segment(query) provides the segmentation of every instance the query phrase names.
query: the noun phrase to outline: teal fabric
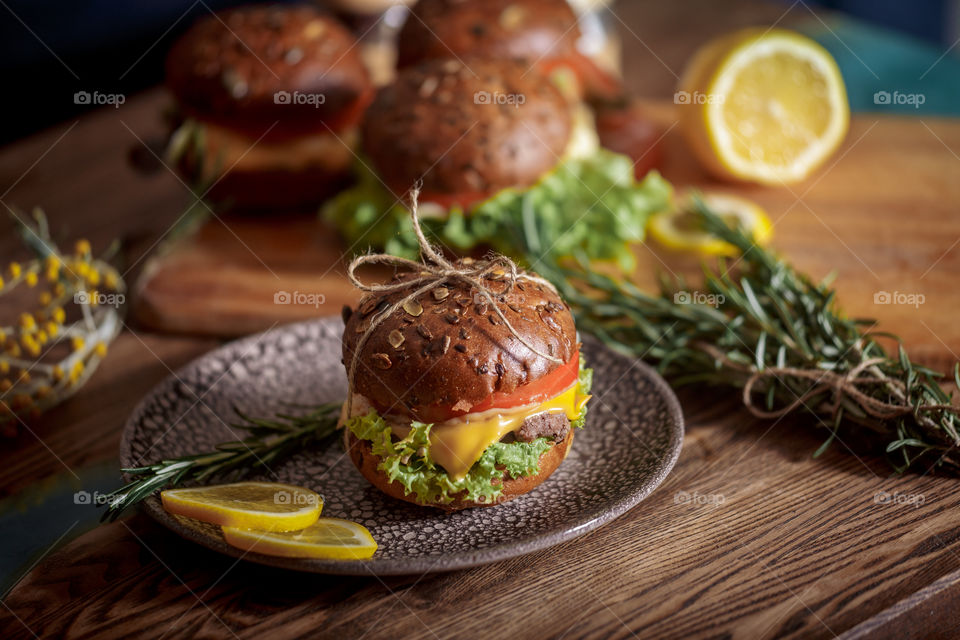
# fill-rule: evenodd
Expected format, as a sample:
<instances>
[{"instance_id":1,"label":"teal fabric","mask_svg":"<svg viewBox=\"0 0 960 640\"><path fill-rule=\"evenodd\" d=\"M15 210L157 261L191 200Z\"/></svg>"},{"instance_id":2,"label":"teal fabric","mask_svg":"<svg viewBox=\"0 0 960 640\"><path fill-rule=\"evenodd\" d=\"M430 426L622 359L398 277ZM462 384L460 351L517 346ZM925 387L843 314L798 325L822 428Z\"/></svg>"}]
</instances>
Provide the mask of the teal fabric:
<instances>
[{"instance_id":1,"label":"teal fabric","mask_svg":"<svg viewBox=\"0 0 960 640\"><path fill-rule=\"evenodd\" d=\"M119 460L114 460L78 470L79 478L66 472L0 501L0 530L3 534L0 550L0 600L38 562L59 546L97 526L104 507L97 507L98 497L105 495L120 485Z\"/></svg>"},{"instance_id":2,"label":"teal fabric","mask_svg":"<svg viewBox=\"0 0 960 640\"><path fill-rule=\"evenodd\" d=\"M856 21L840 18L827 21L826 26L815 20L801 30L824 46L836 59L846 83L851 109L855 112L877 112L927 116L931 115L950 116L960 115L960 44L948 53L946 47L940 47L891 31Z\"/></svg>"}]
</instances>

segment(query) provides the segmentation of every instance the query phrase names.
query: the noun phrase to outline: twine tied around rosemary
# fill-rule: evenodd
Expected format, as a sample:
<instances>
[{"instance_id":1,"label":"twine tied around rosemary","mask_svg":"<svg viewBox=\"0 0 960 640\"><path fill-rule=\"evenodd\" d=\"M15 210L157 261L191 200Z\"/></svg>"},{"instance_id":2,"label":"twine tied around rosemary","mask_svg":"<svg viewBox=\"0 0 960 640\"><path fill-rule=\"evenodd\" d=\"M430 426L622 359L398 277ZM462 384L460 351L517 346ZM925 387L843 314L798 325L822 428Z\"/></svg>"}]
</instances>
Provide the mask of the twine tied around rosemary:
<instances>
[{"instance_id":1,"label":"twine tied around rosemary","mask_svg":"<svg viewBox=\"0 0 960 640\"><path fill-rule=\"evenodd\" d=\"M520 281L543 285L556 294L556 289L548 280L521 271L513 260L501 254L491 254L481 260L464 259L456 263L449 261L429 243L421 227L418 212L418 202L420 187L419 183L409 191L410 216L419 247L421 260L417 261L387 254L368 254L355 257L348 266L347 275L352 285L368 294L388 294L400 291L411 291L406 296L376 313L356 344L348 368L348 392L345 417L350 417L354 392L355 373L364 347L379 325L394 313L419 297L446 284L464 283L485 299L513 337L533 353L552 362L563 364L563 360L538 349L524 338L511 324L498 304L497 297L508 295ZM392 266L396 269L414 272L416 277L384 284L370 284L362 282L355 273L360 266L377 264ZM504 282L504 288L495 294L486 281Z\"/></svg>"},{"instance_id":2,"label":"twine tied around rosemary","mask_svg":"<svg viewBox=\"0 0 960 640\"><path fill-rule=\"evenodd\" d=\"M876 367L887 359L879 357L864 359L844 374L822 369L810 369L795 367L770 367L761 369L730 360L719 350L710 345L701 343L697 346L733 369L749 374L742 391L742 403L754 416L765 419L778 418L788 414L805 404L807 400L826 391L832 391L832 400L827 409L830 416L835 418L844 399L848 397L872 417L882 421L921 411L952 410L957 408L947 404L911 404L906 398L904 381L885 376ZM812 382L811 387L789 404L781 408L767 411L757 406L754 391L756 385L768 378L784 379L789 378L808 380ZM884 384L899 402L888 402L865 393L862 387ZM873 377L860 375L869 371L875 372Z\"/></svg>"}]
</instances>

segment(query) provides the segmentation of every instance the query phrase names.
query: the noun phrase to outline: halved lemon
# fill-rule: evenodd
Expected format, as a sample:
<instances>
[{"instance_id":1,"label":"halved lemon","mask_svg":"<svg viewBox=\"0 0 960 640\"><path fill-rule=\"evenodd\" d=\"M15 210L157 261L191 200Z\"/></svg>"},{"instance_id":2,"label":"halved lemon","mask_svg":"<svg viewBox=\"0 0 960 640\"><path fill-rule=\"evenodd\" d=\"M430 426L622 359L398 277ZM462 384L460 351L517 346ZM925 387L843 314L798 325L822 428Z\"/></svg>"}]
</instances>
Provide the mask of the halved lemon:
<instances>
[{"instance_id":1,"label":"halved lemon","mask_svg":"<svg viewBox=\"0 0 960 640\"><path fill-rule=\"evenodd\" d=\"M231 527L223 527L223 535L228 543L238 548L268 555L287 557L302 557L332 559L363 559L371 557L377 549L377 544L367 529L361 525L351 521L334 518L322 518L304 530L289 532L269 532Z\"/></svg>"},{"instance_id":2,"label":"halved lemon","mask_svg":"<svg viewBox=\"0 0 960 640\"><path fill-rule=\"evenodd\" d=\"M161 498L164 509L170 513L189 517L206 522L223 526L247 528L281 532L303 529L316 522L322 510L322 498L314 492L299 486L267 482L241 482L228 484L169 490L161 492Z\"/></svg>"},{"instance_id":3,"label":"halved lemon","mask_svg":"<svg viewBox=\"0 0 960 640\"><path fill-rule=\"evenodd\" d=\"M675 100L679 107L682 130L693 152L709 171L722 178L773 184L793 183L805 179L835 151L846 135L849 121L849 106L842 77L834 59L823 47L807 37L788 30L751 28L735 32L706 44L692 58L679 82Z\"/></svg>"},{"instance_id":4,"label":"halved lemon","mask_svg":"<svg viewBox=\"0 0 960 640\"><path fill-rule=\"evenodd\" d=\"M679 205L653 215L648 224L648 229L652 237L661 244L671 249L683 251L694 251L707 255L719 255L730 256L737 255L738 251L734 246L705 231L696 222L692 209L693 204L690 197L681 198ZM726 194L709 193L700 195L701 200L712 210L719 215L732 226L741 226L744 231L749 234L758 245L766 245L772 236L772 223L763 209L749 200Z\"/></svg>"}]
</instances>

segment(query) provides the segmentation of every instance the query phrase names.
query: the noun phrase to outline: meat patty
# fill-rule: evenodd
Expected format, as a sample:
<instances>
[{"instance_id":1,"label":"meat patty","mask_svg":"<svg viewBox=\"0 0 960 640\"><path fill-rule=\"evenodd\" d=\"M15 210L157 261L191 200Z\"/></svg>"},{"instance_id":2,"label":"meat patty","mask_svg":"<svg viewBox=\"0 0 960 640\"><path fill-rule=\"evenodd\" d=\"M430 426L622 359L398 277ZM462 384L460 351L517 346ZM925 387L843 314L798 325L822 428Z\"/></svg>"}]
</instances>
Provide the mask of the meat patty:
<instances>
[{"instance_id":1,"label":"meat patty","mask_svg":"<svg viewBox=\"0 0 960 640\"><path fill-rule=\"evenodd\" d=\"M540 437L546 437L557 442L563 441L567 437L570 427L570 420L562 413L541 413L526 419L516 433L517 440L524 442L531 442Z\"/></svg>"}]
</instances>

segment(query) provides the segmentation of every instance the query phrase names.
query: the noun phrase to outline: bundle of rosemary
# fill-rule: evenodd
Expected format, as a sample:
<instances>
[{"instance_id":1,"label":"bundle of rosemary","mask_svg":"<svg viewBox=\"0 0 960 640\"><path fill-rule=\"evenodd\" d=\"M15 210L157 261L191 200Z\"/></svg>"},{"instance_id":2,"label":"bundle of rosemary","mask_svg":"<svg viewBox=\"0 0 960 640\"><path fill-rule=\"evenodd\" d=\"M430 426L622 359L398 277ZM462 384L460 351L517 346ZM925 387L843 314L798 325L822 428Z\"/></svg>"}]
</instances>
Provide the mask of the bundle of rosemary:
<instances>
[{"instance_id":1,"label":"bundle of rosemary","mask_svg":"<svg viewBox=\"0 0 960 640\"><path fill-rule=\"evenodd\" d=\"M723 261L714 269L704 266L704 291L688 291L684 282L663 280L660 295L650 295L628 282L595 272L584 256L574 256L574 264L558 261L547 248L549 239L541 237L535 216L528 214L516 230L526 238L527 260L540 274L553 282L573 307L579 329L596 335L616 350L651 361L673 384L704 383L741 389L744 405L757 417L776 418L795 412L811 413L828 433L816 456L846 432L868 430L870 443L881 443L900 472L921 463L960 470L959 409L951 404L952 395L940 385L944 375L912 362L902 346L891 356L876 338L896 336L870 331L873 321L846 318L838 308L829 281L815 283L769 251L756 245L742 230L728 226L721 217L696 200L693 213L704 229L737 248L742 255L732 270ZM960 370L955 365L953 381L960 388Z\"/></svg>"}]
</instances>

